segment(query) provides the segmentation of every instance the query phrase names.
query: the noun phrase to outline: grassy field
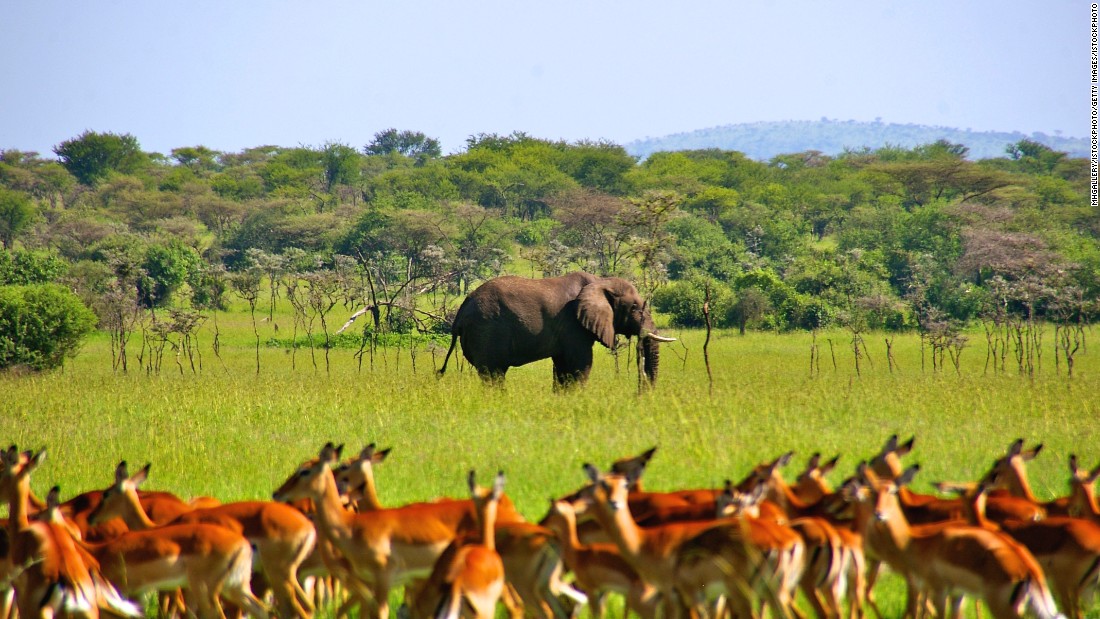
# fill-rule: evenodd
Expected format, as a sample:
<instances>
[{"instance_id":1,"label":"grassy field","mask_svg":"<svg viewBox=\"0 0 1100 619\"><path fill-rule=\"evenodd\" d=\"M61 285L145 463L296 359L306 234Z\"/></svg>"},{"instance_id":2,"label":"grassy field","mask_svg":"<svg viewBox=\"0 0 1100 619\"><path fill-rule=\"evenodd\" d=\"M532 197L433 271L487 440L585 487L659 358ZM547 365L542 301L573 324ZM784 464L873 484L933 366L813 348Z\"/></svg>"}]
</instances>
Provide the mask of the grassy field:
<instances>
[{"instance_id":1,"label":"grassy field","mask_svg":"<svg viewBox=\"0 0 1100 619\"><path fill-rule=\"evenodd\" d=\"M0 440L49 449L48 461L33 481L38 494L59 483L64 497L109 483L118 460L154 463L149 485L185 495L213 495L224 501L266 497L303 460L314 455L325 441L343 442L353 451L372 441L394 450L377 472L382 501L391 505L465 493L464 472L473 467L486 473L501 468L508 474L507 490L528 518L543 515L548 497L573 491L582 483L581 463L590 461L605 467L610 460L659 445L646 477L651 490L718 485L726 478L740 479L755 463L795 449L791 476L812 452L843 455L834 482L849 474L857 462L873 454L891 433L918 437L911 461L923 464L916 487L926 492L936 479L975 479L1017 436L1047 445L1030 470L1035 493L1047 499L1067 491L1067 456L1073 452L1090 468L1100 460L1100 359L1095 353L1078 355L1075 377L1056 372L1049 343L1037 376L985 372L985 339L976 332L961 359L960 372L923 369L917 336L898 335L894 347L899 368L889 370L882 335L865 336L870 354L857 377L847 334L843 330L819 334L820 372L810 376L810 334L717 333L710 346L713 388L709 386L702 353L703 332L666 330L681 340L664 348L658 388L639 396L634 366L599 349L589 385L563 394L552 393L549 361L511 370L504 389L486 388L469 368L453 366L441 380L433 370L444 352L418 351L414 373L409 351L391 349L360 366L351 349L332 350L328 373L318 350L318 369L313 369L308 348L297 350L294 369L290 350L262 347L257 374L252 329L247 313L221 315L222 358L213 355L209 321L198 339L202 371L180 370L168 355L159 375L139 371L132 355L129 374L112 371L108 338L97 334L62 371L40 375L0 375ZM259 326L264 341L275 333L267 321ZM289 317L276 317L286 338Z\"/></svg>"}]
</instances>

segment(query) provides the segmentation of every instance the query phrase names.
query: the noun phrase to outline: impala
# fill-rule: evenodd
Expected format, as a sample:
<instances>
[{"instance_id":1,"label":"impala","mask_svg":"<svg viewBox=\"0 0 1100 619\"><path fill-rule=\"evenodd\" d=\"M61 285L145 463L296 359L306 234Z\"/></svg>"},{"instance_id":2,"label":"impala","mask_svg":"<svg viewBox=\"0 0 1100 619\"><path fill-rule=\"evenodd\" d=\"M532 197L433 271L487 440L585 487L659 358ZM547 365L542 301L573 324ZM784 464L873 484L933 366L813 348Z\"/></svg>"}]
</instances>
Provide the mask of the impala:
<instances>
[{"instance_id":1,"label":"impala","mask_svg":"<svg viewBox=\"0 0 1100 619\"><path fill-rule=\"evenodd\" d=\"M125 460L116 467L114 484L103 491L101 502L88 517L88 522L93 525L114 518L120 518L133 531L151 530L166 524L209 524L224 527L246 538L256 549L256 554L268 582L272 588L280 614L307 617L312 613L311 603L298 581L297 572L298 567L315 546L316 530L306 517L291 507L278 503L259 501L238 502L195 510L183 502L166 512L177 514L169 522L157 521L145 512L138 494L138 487L147 480L151 465L147 464L133 476L129 475Z\"/></svg>"},{"instance_id":2,"label":"impala","mask_svg":"<svg viewBox=\"0 0 1100 619\"><path fill-rule=\"evenodd\" d=\"M0 575L4 589L10 588L20 617L29 618L59 615L97 618L101 607L118 616L142 617L141 609L121 598L116 589L103 578L96 563L77 545L67 526L54 511L44 520L33 522L28 519L30 488L30 474L45 460L45 451L19 453L13 445L9 450L0 453L0 500L6 500L9 507L6 535L8 571ZM10 595L6 596L4 611L10 610Z\"/></svg>"},{"instance_id":3,"label":"impala","mask_svg":"<svg viewBox=\"0 0 1100 619\"><path fill-rule=\"evenodd\" d=\"M876 553L906 578L908 591L907 616L916 617L918 594L923 590L928 594L939 616L946 616L948 597L952 598L952 612L957 614L962 595L972 595L981 599L995 619L1022 617L1026 608L1042 619L1060 618L1041 569L1029 552L1002 534L981 527L951 524L941 525L909 526L899 501L898 489L911 481L920 466L909 467L895 480L881 480L862 462L858 471L860 484L856 490L857 519L864 530L868 545L876 548Z\"/></svg>"},{"instance_id":4,"label":"impala","mask_svg":"<svg viewBox=\"0 0 1100 619\"><path fill-rule=\"evenodd\" d=\"M1029 482L1025 464L1033 459L1042 451L1043 445L1039 444L1030 449L1023 449L1024 439L1020 438L1014 441L1008 448L1005 455L995 461L988 474L991 478L996 480L996 487L1004 488L1010 496L1021 498L1041 508L1045 514L1057 516L1069 516L1070 497L1061 497L1048 501L1040 501L1033 492Z\"/></svg>"},{"instance_id":5,"label":"impala","mask_svg":"<svg viewBox=\"0 0 1100 619\"><path fill-rule=\"evenodd\" d=\"M787 452L770 462L755 466L751 474L736 488L742 492L751 493L760 488L763 498L783 508L782 519L801 536L806 548L807 561L799 586L819 617L840 617L840 602L846 590L848 569L851 559L842 544L840 535L829 521L817 515L816 505L805 502L794 493L783 478L779 470L790 462L794 452ZM732 485L728 480L722 503L728 503Z\"/></svg>"},{"instance_id":6,"label":"impala","mask_svg":"<svg viewBox=\"0 0 1100 619\"><path fill-rule=\"evenodd\" d=\"M642 528L634 522L627 499L633 479L617 474L602 475L597 468L587 463L584 468L590 482L581 495L591 506L596 517L618 547L621 553L643 580L660 592L665 616L677 616L685 610L700 613L709 597L725 593L736 612L750 612L752 593L762 594L784 617L789 613L791 590L778 583L792 582L783 569L801 570L802 546L797 534L772 524L749 519L734 518L721 520L678 522Z\"/></svg>"},{"instance_id":7,"label":"impala","mask_svg":"<svg viewBox=\"0 0 1100 619\"><path fill-rule=\"evenodd\" d=\"M1100 506L1097 501L1095 493L1095 483L1100 474L1100 464L1090 471L1079 468L1077 459L1075 455L1071 455L1069 461L1071 476L1070 483L1071 487L1070 508L1072 515L1100 523Z\"/></svg>"},{"instance_id":8,"label":"impala","mask_svg":"<svg viewBox=\"0 0 1100 619\"><path fill-rule=\"evenodd\" d=\"M657 592L646 584L623 558L617 546L610 543L582 544L577 536L576 523L576 509L570 502L562 500L552 500L547 515L540 523L553 531L561 541L565 564L574 575L576 582L588 595L589 606L593 616L599 619L604 618L607 592L619 593L625 597L624 619L632 608L644 619L653 619L656 615Z\"/></svg>"},{"instance_id":9,"label":"impala","mask_svg":"<svg viewBox=\"0 0 1100 619\"><path fill-rule=\"evenodd\" d=\"M834 525L846 558L846 589L849 606L849 617L856 619L862 617L864 604L869 604L879 618L884 617L872 595L873 584L879 569L878 561L869 563L865 552L862 532L854 524L854 519L845 513L843 497L826 482L825 475L835 469L839 455L822 464L819 455L815 453L809 460L806 467L796 479L796 485L790 488L791 492L803 502L814 505L814 512Z\"/></svg>"},{"instance_id":10,"label":"impala","mask_svg":"<svg viewBox=\"0 0 1100 619\"><path fill-rule=\"evenodd\" d=\"M525 613L541 619L552 617L564 617L570 615L557 596L564 595L581 604L587 603L586 597L561 579L563 568L559 550L553 532L541 526L525 522L505 494L500 500L495 529L495 546L505 565L506 588L503 600L512 617L522 617ZM373 466L384 461L391 449L377 450L373 443L368 445L356 456L341 464L334 472L338 485L347 489L347 496L361 512L383 510L375 482ZM470 528L470 515L476 510L473 500L442 499L434 502L417 504L423 509L433 509L439 512L441 522L453 524L455 536Z\"/></svg>"},{"instance_id":11,"label":"impala","mask_svg":"<svg viewBox=\"0 0 1100 619\"><path fill-rule=\"evenodd\" d=\"M963 496L968 522L976 526L1003 531L1027 548L1038 562L1047 578L1055 598L1060 606L1070 617L1083 618L1081 600L1092 601L1100 583L1100 525L1083 519L1057 516L1038 521L1010 521L995 523L985 518L985 506L988 491L996 482L987 476L977 483L955 484L938 484L941 489L958 493Z\"/></svg>"},{"instance_id":12,"label":"impala","mask_svg":"<svg viewBox=\"0 0 1100 619\"><path fill-rule=\"evenodd\" d=\"M317 460L301 465L273 495L276 501L291 501L304 498L310 498L316 506L316 523L320 536L341 553L348 563L349 571L341 576L345 584L353 593L371 602L368 609L371 616L386 619L389 613L389 592L391 588L429 575L436 560L454 538L454 526L444 521L437 511L418 505L371 511L355 514L344 509L332 470L339 460L339 453L331 442L323 447ZM458 512L459 521L465 512Z\"/></svg>"},{"instance_id":13,"label":"impala","mask_svg":"<svg viewBox=\"0 0 1100 619\"><path fill-rule=\"evenodd\" d=\"M958 498L946 499L933 495L923 495L912 492L909 488L903 486L898 489L899 500L909 522L916 524L926 524L964 518L963 505ZM1019 497L999 495L990 497L987 504L989 517L998 522L1009 519L1026 520L1038 520L1045 517L1046 513L1043 507L1028 499ZM882 450L868 462L875 475L882 479L896 479L904 470L900 458L911 452L914 441L913 437L903 444L897 443L897 435L892 435L886 442Z\"/></svg>"},{"instance_id":14,"label":"impala","mask_svg":"<svg viewBox=\"0 0 1100 619\"><path fill-rule=\"evenodd\" d=\"M494 527L497 509L505 481L504 472L498 472L491 489L479 488L476 483L475 472L471 470L468 475L468 484L472 500L476 507L479 529L477 535L466 535L454 540L436 562L428 579L410 605L411 616L415 619L455 619L462 617L477 619L493 619L498 602L504 589L504 567L500 556L496 553Z\"/></svg>"}]
</instances>

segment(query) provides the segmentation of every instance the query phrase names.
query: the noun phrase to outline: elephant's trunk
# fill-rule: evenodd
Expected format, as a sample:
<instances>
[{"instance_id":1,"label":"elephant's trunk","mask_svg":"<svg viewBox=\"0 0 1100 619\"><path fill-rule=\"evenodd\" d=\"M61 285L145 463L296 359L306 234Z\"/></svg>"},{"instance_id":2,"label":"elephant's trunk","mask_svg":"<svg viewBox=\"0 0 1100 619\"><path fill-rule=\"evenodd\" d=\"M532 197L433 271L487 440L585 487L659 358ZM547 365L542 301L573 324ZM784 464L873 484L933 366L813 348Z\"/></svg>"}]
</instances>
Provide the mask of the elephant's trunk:
<instances>
[{"instance_id":1,"label":"elephant's trunk","mask_svg":"<svg viewBox=\"0 0 1100 619\"><path fill-rule=\"evenodd\" d=\"M638 353L642 371L649 384L654 385L656 381L657 377L659 361L659 340L647 334L639 339L638 346Z\"/></svg>"}]
</instances>

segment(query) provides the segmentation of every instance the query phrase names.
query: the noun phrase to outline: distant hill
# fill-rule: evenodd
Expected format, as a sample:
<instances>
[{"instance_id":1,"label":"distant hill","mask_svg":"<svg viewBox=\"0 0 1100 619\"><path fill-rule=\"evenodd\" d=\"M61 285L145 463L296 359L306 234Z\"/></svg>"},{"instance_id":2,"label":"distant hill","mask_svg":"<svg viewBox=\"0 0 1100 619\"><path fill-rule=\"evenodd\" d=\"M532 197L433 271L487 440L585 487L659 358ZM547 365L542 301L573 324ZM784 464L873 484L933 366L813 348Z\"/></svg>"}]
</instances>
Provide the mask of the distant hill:
<instances>
[{"instance_id":1,"label":"distant hill","mask_svg":"<svg viewBox=\"0 0 1100 619\"><path fill-rule=\"evenodd\" d=\"M888 145L910 148L943 139L969 147L969 159L1004 157L1006 145L1029 139L1076 157L1087 157L1089 153L1088 139L1053 136L1042 133L975 131L923 125L830 120L823 119L819 121L786 121L733 124L629 142L623 146L630 154L643 158L654 152L714 148L739 151L754 159L766 160L778 155L814 150L835 156L846 150L875 149Z\"/></svg>"}]
</instances>

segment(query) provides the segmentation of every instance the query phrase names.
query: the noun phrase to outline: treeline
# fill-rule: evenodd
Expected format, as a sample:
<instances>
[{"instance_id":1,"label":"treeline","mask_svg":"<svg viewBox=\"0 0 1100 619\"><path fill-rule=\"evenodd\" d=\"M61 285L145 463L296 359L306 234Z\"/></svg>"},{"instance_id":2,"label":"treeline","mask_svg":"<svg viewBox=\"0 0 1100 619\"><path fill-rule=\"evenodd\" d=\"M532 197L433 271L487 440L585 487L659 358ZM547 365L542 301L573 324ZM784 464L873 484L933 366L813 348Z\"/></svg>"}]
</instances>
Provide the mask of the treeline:
<instances>
[{"instance_id":1,"label":"treeline","mask_svg":"<svg viewBox=\"0 0 1100 619\"><path fill-rule=\"evenodd\" d=\"M229 154L200 146L175 148L169 155L143 152L134 136L87 132L55 147L55 157L9 149L0 155L0 284L67 283L97 312L102 327L124 332L143 308L171 307L178 312L215 312L234 294L260 313L278 295L298 300L303 321L342 302L349 310L368 306L367 331L444 331L458 299L480 280L506 272L547 277L576 269L631 278L676 325L702 326L705 299L714 324L741 328L810 329L842 325L857 335L869 329L918 329L949 352L961 327L981 319L997 350L1027 353L1024 338L1039 321L1065 325L1073 338L1095 316L1100 289L1100 213L1089 206L1089 163L1025 139L1013 144L1001 158L969 161L967 146L944 141L908 148L892 147L826 156L814 151L782 155L761 163L734 151L708 150L655 153L640 163L619 145L603 142L555 142L517 134L473 136L460 153L443 156L437 141L418 132L387 130L360 148L340 143L291 148L264 146Z\"/></svg>"}]
</instances>

